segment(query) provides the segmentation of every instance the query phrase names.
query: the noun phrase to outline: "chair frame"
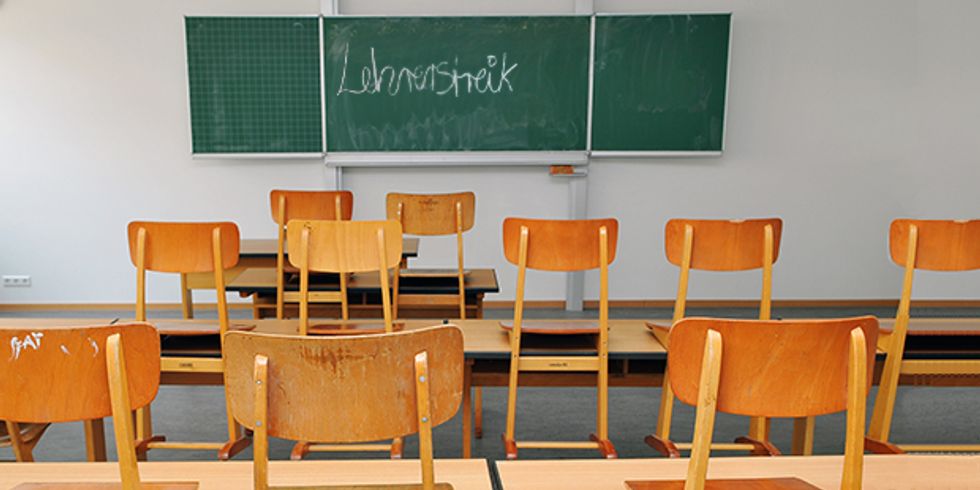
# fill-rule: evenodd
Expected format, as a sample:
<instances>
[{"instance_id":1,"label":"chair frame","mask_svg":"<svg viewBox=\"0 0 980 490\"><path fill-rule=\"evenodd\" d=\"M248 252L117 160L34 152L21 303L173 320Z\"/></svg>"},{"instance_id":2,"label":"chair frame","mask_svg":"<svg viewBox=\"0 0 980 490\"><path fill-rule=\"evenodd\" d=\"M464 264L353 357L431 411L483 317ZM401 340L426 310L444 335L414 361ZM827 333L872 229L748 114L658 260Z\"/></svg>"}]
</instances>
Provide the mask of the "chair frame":
<instances>
[{"instance_id":1,"label":"chair frame","mask_svg":"<svg viewBox=\"0 0 980 490\"><path fill-rule=\"evenodd\" d=\"M286 228L288 220L287 210L288 202L287 198L291 195L321 195L325 198L333 198L333 217L325 217L304 216L303 219L328 219L348 221L352 219L353 201L353 194L349 191L298 191L274 190L269 193L272 204L273 217L277 224L278 234L276 272L277 289L276 304L276 319L284 319L284 304L287 298L292 302L298 301L300 292L285 292L285 271ZM349 311L347 297L347 274L339 274L340 292L317 292L314 298L316 302L333 303L341 303L341 318L345 320L349 319ZM344 200L350 202L350 206L345 207L351 212L345 213Z\"/></svg>"},{"instance_id":2,"label":"chair frame","mask_svg":"<svg viewBox=\"0 0 980 490\"><path fill-rule=\"evenodd\" d=\"M669 379L669 370L665 370L658 419L655 433L645 438L646 443L666 457L680 457L680 450L691 449L693 443L681 443L670 441L670 435L674 398ZM684 224L684 232L677 291L672 322L676 323L685 317L689 277L692 263L695 234L694 226L691 222L724 220L677 220ZM772 269L777 255L775 231L772 224L766 224L763 229L762 279L762 286L759 310L759 320L767 320L771 319ZM712 443L713 450L749 451L755 454L771 454L775 449L769 442L770 421L764 418L751 418L748 437L732 443ZM812 454L814 428L814 418L794 420L793 453L807 455ZM656 325L650 324L655 335L662 344L669 349L669 329ZM747 220L727 220L732 223L741 223ZM770 218L759 221L771 221L775 220Z\"/></svg>"},{"instance_id":3,"label":"chair frame","mask_svg":"<svg viewBox=\"0 0 980 490\"><path fill-rule=\"evenodd\" d=\"M609 231L605 225L600 226L597 235L600 277L600 290L597 352L595 356L521 356L521 339L530 229L525 225L521 225L518 246L518 271L513 323L510 335L510 365L508 383L507 418L503 439L507 460L517 459L519 449L597 449L603 458L613 459L618 457L615 447L609 439L608 428L608 386L609 382L608 349L608 266L610 262ZM519 374L524 371L538 372L545 371L593 371L597 373L597 413L596 418L597 432L589 435L589 441L517 441L516 436L516 409Z\"/></svg>"},{"instance_id":4,"label":"chair frame","mask_svg":"<svg viewBox=\"0 0 980 490\"><path fill-rule=\"evenodd\" d=\"M890 241L892 260L904 268L902 290L893 331L889 336L880 338L878 346L886 352L886 356L868 432L869 443L877 452L894 453L913 451L980 452L980 444L888 444L898 388L901 375L952 375L975 374L980 372L980 360L903 360L909 322L914 272L919 258L920 224L929 225L929 221L917 220L896 220L891 224ZM972 270L973 267L951 266L933 269L938 270L959 271ZM956 221L945 221L952 226L969 225L977 226L978 222ZM907 237L905 241L900 241L902 229L907 226ZM904 258L899 255L903 244L905 249Z\"/></svg>"},{"instance_id":5,"label":"chair frame","mask_svg":"<svg viewBox=\"0 0 980 490\"><path fill-rule=\"evenodd\" d=\"M348 490L358 489L397 490L421 489L426 490L452 490L452 485L435 482L432 434L432 429L437 421L433 420L430 385L429 352L424 350L414 354L414 383L416 403L416 423L418 428L421 476L421 484L386 485L319 486L315 488L334 488ZM254 487L258 490L266 490L270 488L269 481L268 454L269 442L269 376L270 360L267 355L257 353L254 357L252 380L254 384L252 421L255 442L253 471ZM346 444L342 447L352 448L358 445ZM446 327L436 327L428 330L435 330ZM387 336L392 334L378 334L377 336ZM269 335L262 335L266 337L276 337Z\"/></svg>"},{"instance_id":6,"label":"chair frame","mask_svg":"<svg viewBox=\"0 0 980 490\"><path fill-rule=\"evenodd\" d=\"M472 192L450 194L416 194L388 193L387 198L388 219L395 219L402 223L405 234L441 235L445 233L436 233L424 228L416 229L410 229L406 228L403 214L406 201L414 201L437 198L454 198L453 205L455 221L454 225L457 242L457 267L458 295L440 295L438 299L430 295L411 295L401 294L399 290L400 267L396 269L393 279L393 314L397 319L400 305L426 305L459 303L459 319L466 319L466 308L463 239L463 233L472 228L475 198ZM464 210L464 200L468 204Z\"/></svg>"},{"instance_id":7,"label":"chair frame","mask_svg":"<svg viewBox=\"0 0 980 490\"><path fill-rule=\"evenodd\" d=\"M223 442L183 442L167 441L163 435L153 435L151 409L149 404L136 412L136 439L140 441L136 449L138 458L145 461L147 451L151 449L194 450L216 450L219 460L227 460L251 445L251 439L234 420L230 413L230 408L226 397L226 410L228 439ZM222 347L230 323L226 296L222 247L221 223L206 223L213 225L211 241L212 268L215 287L217 293L219 334ZM145 296L146 288L146 269L147 232L145 227L138 227L136 241L137 292L136 321L147 321ZM129 226L137 226L143 222L133 222ZM233 267L234 263L226 265Z\"/></svg>"},{"instance_id":8,"label":"chair frame","mask_svg":"<svg viewBox=\"0 0 980 490\"><path fill-rule=\"evenodd\" d=\"M721 373L723 339L722 334L709 328L706 333L702 356L693 444L684 486L684 490L703 490L706 486L710 452L716 444L712 442ZM846 409L846 442L841 484L842 490L858 490L862 487L865 413L868 390L868 353L866 339L860 327L850 330L848 350L847 392ZM645 482L643 488L647 489L666 488L676 488L677 482L661 481ZM767 480L734 480L727 483L761 483ZM797 479L792 479L796 483L808 484Z\"/></svg>"},{"instance_id":9,"label":"chair frame","mask_svg":"<svg viewBox=\"0 0 980 490\"><path fill-rule=\"evenodd\" d=\"M298 264L294 262L292 253L289 261L300 269L299 314L299 335L304 336L310 335L309 308L309 296L322 293L309 291L309 276L311 271L309 250L311 238L310 223L324 220L290 220L288 226L292 229L301 228L299 235L300 240ZM402 438L395 438L391 444L322 444L305 441L300 441L295 444L290 456L292 460L301 460L310 452L329 452L374 451L388 452L393 460L402 458L404 444ZM388 249L384 226L377 222L372 223L379 224L376 235L379 255L378 259L385 333L393 333L395 326L392 311L392 303L388 279L388 272L391 267L387 259ZM346 319L347 304L346 292L342 291L341 296ZM338 272L342 277L349 271L343 270L329 270L326 272ZM365 222L347 222L352 226L365 226ZM348 334L357 334L357 330L351 330ZM401 243L400 235L397 240Z\"/></svg>"}]
</instances>

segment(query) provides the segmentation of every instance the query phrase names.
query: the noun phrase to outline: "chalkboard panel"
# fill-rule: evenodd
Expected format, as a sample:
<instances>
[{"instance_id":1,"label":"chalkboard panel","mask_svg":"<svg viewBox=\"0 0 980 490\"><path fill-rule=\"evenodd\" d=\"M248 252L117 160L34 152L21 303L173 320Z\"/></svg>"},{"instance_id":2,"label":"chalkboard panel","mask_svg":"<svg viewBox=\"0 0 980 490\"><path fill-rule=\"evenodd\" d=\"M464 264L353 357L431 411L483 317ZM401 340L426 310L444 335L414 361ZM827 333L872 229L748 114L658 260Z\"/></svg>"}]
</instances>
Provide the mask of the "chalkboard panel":
<instances>
[{"instance_id":1,"label":"chalkboard panel","mask_svg":"<svg viewBox=\"0 0 980 490\"><path fill-rule=\"evenodd\" d=\"M590 18L567 17L524 17L324 18L325 72L328 152L396 151L437 151L584 150L586 146Z\"/></svg>"},{"instance_id":2,"label":"chalkboard panel","mask_svg":"<svg viewBox=\"0 0 980 490\"><path fill-rule=\"evenodd\" d=\"M185 21L189 82L193 153L322 153L321 83L319 69L319 20L315 17L186 17Z\"/></svg>"},{"instance_id":3,"label":"chalkboard panel","mask_svg":"<svg viewBox=\"0 0 980 490\"><path fill-rule=\"evenodd\" d=\"M600 16L596 19L592 147L596 151L664 151L693 152L722 150L730 32L731 14Z\"/></svg>"}]
</instances>

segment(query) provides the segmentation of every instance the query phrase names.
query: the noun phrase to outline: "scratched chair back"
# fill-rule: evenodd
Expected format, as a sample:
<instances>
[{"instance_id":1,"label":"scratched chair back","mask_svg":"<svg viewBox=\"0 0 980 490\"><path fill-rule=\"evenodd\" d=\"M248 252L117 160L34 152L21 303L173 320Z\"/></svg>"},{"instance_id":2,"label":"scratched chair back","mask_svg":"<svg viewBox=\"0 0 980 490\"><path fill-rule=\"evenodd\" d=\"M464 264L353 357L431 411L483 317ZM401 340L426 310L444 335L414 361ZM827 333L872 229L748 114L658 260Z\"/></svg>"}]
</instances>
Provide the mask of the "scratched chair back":
<instances>
[{"instance_id":1,"label":"scratched chair back","mask_svg":"<svg viewBox=\"0 0 980 490\"><path fill-rule=\"evenodd\" d=\"M686 403L698 406L686 488L703 489L705 484L716 411L759 417L809 417L847 410L845 457L841 489L861 489L864 443L865 403L873 374L878 324L876 317L867 316L857 318L799 321L736 320L703 318L686 318L675 324L670 333L671 350L668 359L670 382L677 397ZM795 479L778 479L789 488L817 488ZM669 481L638 488L668 488ZM760 485L749 488L777 488ZM759 485L759 480L749 482Z\"/></svg>"},{"instance_id":2,"label":"scratched chair back","mask_svg":"<svg viewBox=\"0 0 980 490\"><path fill-rule=\"evenodd\" d=\"M599 268L601 263L599 250L600 246L599 232L601 228L606 227L608 250L606 265L611 264L615 259L618 236L618 221L614 219L555 220L518 218L506 218L503 225L503 244L505 257L511 264L520 265L520 245L522 230L527 230L527 247L526 268L550 271L579 271Z\"/></svg>"},{"instance_id":3,"label":"scratched chair back","mask_svg":"<svg viewBox=\"0 0 980 490\"><path fill-rule=\"evenodd\" d=\"M451 419L458 410L462 397L464 357L461 331L453 325L388 334L336 337L297 337L235 332L228 334L225 345L226 353L225 384L235 418L255 432L256 466L256 487L261 489L266 481L267 437L344 443L373 441L420 433L420 454L423 461L423 481L427 472L431 476L431 428Z\"/></svg>"},{"instance_id":4,"label":"scratched chair back","mask_svg":"<svg viewBox=\"0 0 980 490\"><path fill-rule=\"evenodd\" d=\"M471 192L443 194L419 194L389 193L386 197L387 218L401 221L404 234L419 235L445 235L456 234L458 229L461 233L469 230L474 226L475 204L475 194Z\"/></svg>"},{"instance_id":5,"label":"scratched chair back","mask_svg":"<svg viewBox=\"0 0 980 490\"><path fill-rule=\"evenodd\" d=\"M9 346L11 351L0 363L0 419L36 423L87 420L111 416L111 407L106 370L106 338L115 333L122 335L125 353L130 359L128 376L133 410L145 406L155 397L159 385L160 343L156 328L143 323L74 327L38 327L22 328L0 327L0 345Z\"/></svg>"}]
</instances>

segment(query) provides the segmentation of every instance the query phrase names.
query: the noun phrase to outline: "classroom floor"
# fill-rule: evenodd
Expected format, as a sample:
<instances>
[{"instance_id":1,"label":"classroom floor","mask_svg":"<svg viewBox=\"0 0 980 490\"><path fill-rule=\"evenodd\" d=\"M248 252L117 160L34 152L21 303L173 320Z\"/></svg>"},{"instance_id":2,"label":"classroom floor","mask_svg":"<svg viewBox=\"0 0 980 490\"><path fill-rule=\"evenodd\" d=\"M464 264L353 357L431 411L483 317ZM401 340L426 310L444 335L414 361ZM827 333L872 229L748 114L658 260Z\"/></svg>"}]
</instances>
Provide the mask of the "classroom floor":
<instances>
[{"instance_id":1,"label":"classroom floor","mask_svg":"<svg viewBox=\"0 0 980 490\"><path fill-rule=\"evenodd\" d=\"M980 415L976 410L980 388L901 387L898 394L891 440L906 443L977 443L980 439ZM524 439L585 439L594 429L595 390L587 388L521 388L518 399L518 437ZM155 431L173 440L216 441L225 433L223 391L221 387L162 386L153 407ZM610 392L610 436L621 457L652 457L656 454L642 440L655 426L661 390L642 388L612 388ZM506 388L485 388L484 393L484 439L474 439L474 457L504 459L501 437L505 420ZM38 461L84 461L84 444L81 423L52 425L33 453ZM817 418L815 452L819 454L839 454L843 452L844 417L843 413ZM887 318L895 314L892 308L773 308L773 318L826 317L872 314ZM435 429L434 444L436 457L455 458L461 455L461 416ZM58 311L0 312L0 317L34 317L97 318L132 317L132 311ZM730 440L746 432L747 418L719 414L715 430L716 440ZM693 427L694 409L677 403L672 432L677 440L689 440ZM913 311L913 316L950 317L980 317L980 308L920 308ZM155 450L150 453L150 460L208 460L216 458L213 452ZM689 315L752 318L758 311L750 308L689 308ZM671 315L670 309L617 308L610 312L611 318L665 318ZM521 458L545 458L596 457L596 453L587 451L522 450ZM792 421L776 419L773 423L773 443L788 452ZM596 311L578 313L553 309L531 309L525 315L536 318L595 317ZM292 443L288 441L272 441L270 452L273 459L287 459ZM384 457L382 453L318 453L310 458L351 458ZM179 310L152 310L150 318L180 318ZM509 318L513 312L508 309L487 309L486 318ZM417 457L416 438L406 439L406 457ZM110 424L107 420L106 427L110 458L115 459ZM232 309L233 318L248 318L251 312L247 309ZM8 448L0 448L0 460L13 458ZM235 459L251 459L251 450L246 450ZM869 418L875 390L868 401ZM201 310L197 316L207 318L209 313Z\"/></svg>"}]
</instances>

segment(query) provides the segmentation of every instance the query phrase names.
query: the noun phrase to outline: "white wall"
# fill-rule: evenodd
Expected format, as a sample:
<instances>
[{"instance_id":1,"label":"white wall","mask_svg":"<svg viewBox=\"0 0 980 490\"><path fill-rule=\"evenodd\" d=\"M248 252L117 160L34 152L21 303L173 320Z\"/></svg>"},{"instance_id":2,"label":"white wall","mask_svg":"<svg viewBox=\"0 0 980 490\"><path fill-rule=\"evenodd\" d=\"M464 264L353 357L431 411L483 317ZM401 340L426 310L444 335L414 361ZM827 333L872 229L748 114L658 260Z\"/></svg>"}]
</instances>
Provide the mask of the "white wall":
<instances>
[{"instance_id":1,"label":"white wall","mask_svg":"<svg viewBox=\"0 0 980 490\"><path fill-rule=\"evenodd\" d=\"M621 222L620 251L610 277L614 299L672 298L677 271L663 260L663 223L670 217L740 217L780 215L785 221L782 253L775 269L776 298L887 298L897 296L900 275L886 255L887 223L897 216L968 218L980 216L980 93L980 32L973 27L980 5L969 0L934 2L906 0L822 1L595 0L599 11L734 11L734 34L726 152L723 158L612 160L592 164L589 178L590 216L617 216ZM0 303L132 302L135 276L126 251L125 224L132 219L230 219L238 222L245 237L273 237L266 196L270 188L331 188L332 176L318 161L190 159L182 16L205 14L317 14L319 1L174 0L169 2L0 0L0 269L0 274L30 274L33 288L0 288ZM380 218L388 190L431 192L471 189L478 193L477 227L467 238L469 264L497 268L504 292L497 299L512 298L514 274L500 252L500 221L507 215L567 217L567 181L547 176L545 168L433 169L361 169L345 171L345 186L356 193L355 218ZM339 3L342 14L573 13L575 0L449 1L356 0ZM761 283L754 273L693 278L692 298L752 298ZM980 272L953 276L925 274L917 282L917 297L978 298ZM561 275L537 273L528 278L531 298L560 299L565 291ZM418 265L448 265L452 242L425 239ZM160 276L149 283L151 301L177 301L176 279Z\"/></svg>"}]
</instances>

